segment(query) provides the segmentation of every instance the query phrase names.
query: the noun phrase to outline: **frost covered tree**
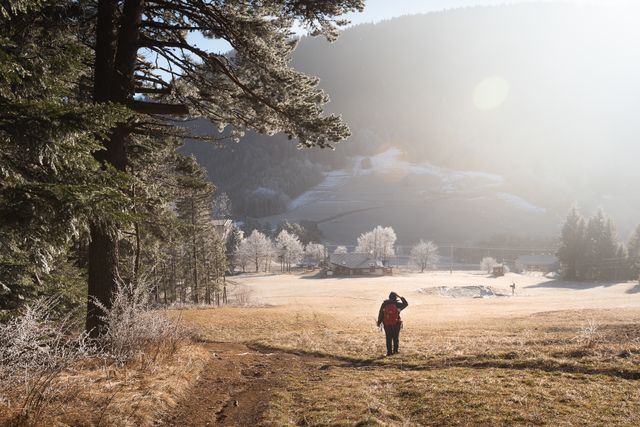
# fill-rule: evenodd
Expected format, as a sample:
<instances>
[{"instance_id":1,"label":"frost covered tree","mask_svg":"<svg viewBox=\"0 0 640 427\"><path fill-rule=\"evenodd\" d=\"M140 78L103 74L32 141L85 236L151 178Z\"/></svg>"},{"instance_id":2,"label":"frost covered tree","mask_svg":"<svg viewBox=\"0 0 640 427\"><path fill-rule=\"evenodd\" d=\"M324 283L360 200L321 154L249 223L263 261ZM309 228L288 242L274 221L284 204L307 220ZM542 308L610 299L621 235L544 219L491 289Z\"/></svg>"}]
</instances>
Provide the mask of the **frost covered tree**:
<instances>
[{"instance_id":1,"label":"frost covered tree","mask_svg":"<svg viewBox=\"0 0 640 427\"><path fill-rule=\"evenodd\" d=\"M219 136L238 138L246 128L265 134L284 133L303 146L327 147L349 136L348 128L337 115L324 115L323 110L327 97L317 86L319 80L292 69L288 61L297 41L291 28L298 26L309 29L311 35L323 35L333 41L337 36L339 27L347 23L334 17L363 9L363 0L327 0L314 2L283 0L252 2L241 0L211 1L119 0L100 0L78 3L80 17L89 17L83 39L92 44L93 64L91 98L96 105L127 107L135 115L101 134L100 148L94 153L105 171L112 170L126 173L129 165L128 148L137 135L184 135L184 128L173 127L167 118L201 116L210 119L223 133ZM93 301L97 300L108 308L118 277L120 231L127 222L126 218L105 221L94 218L90 223L91 240L88 263L89 300L86 328L97 331L102 322ZM200 33L206 38L225 40L233 49L233 53L227 55L203 49L188 39L189 32ZM119 208L126 214L129 205L122 203Z\"/></svg>"},{"instance_id":2,"label":"frost covered tree","mask_svg":"<svg viewBox=\"0 0 640 427\"><path fill-rule=\"evenodd\" d=\"M251 256L249 257L255 265L255 271L258 272L260 268L260 263L266 259L267 257L271 255L271 250L272 246L271 242L264 234L257 230L254 230L249 237L242 241L240 248Z\"/></svg>"},{"instance_id":3,"label":"frost covered tree","mask_svg":"<svg viewBox=\"0 0 640 427\"><path fill-rule=\"evenodd\" d=\"M348 253L346 246L345 246L340 245L336 247L333 253L334 254L344 254Z\"/></svg>"},{"instance_id":4,"label":"frost covered tree","mask_svg":"<svg viewBox=\"0 0 640 427\"><path fill-rule=\"evenodd\" d=\"M310 243L306 245L304 251L306 256L312 258L318 265L325 259L326 249L324 245L317 243Z\"/></svg>"},{"instance_id":5,"label":"frost covered tree","mask_svg":"<svg viewBox=\"0 0 640 427\"><path fill-rule=\"evenodd\" d=\"M291 265L297 263L302 259L304 252L303 246L297 236L283 229L276 238L275 247L278 257L281 263L281 271L291 271Z\"/></svg>"},{"instance_id":6,"label":"frost covered tree","mask_svg":"<svg viewBox=\"0 0 640 427\"><path fill-rule=\"evenodd\" d=\"M434 267L438 259L438 248L436 244L431 241L426 241L420 240L420 242L411 249L410 256L412 263L421 269L421 273L428 269Z\"/></svg>"},{"instance_id":7,"label":"frost covered tree","mask_svg":"<svg viewBox=\"0 0 640 427\"><path fill-rule=\"evenodd\" d=\"M247 265L252 261L252 254L250 245L247 239L243 238L239 243L236 249L233 254L234 263L240 266L245 273Z\"/></svg>"},{"instance_id":8,"label":"frost covered tree","mask_svg":"<svg viewBox=\"0 0 640 427\"><path fill-rule=\"evenodd\" d=\"M493 267L497 266L499 264L498 263L495 258L491 257L484 257L481 262L480 265L480 269L484 271L488 271L486 272L491 275Z\"/></svg>"},{"instance_id":9,"label":"frost covered tree","mask_svg":"<svg viewBox=\"0 0 640 427\"><path fill-rule=\"evenodd\" d=\"M394 255L394 246L397 238L395 232L392 227L386 227L378 226L371 231L361 234L357 241L357 245L355 251L357 253L370 253L375 259L387 260Z\"/></svg>"}]
</instances>

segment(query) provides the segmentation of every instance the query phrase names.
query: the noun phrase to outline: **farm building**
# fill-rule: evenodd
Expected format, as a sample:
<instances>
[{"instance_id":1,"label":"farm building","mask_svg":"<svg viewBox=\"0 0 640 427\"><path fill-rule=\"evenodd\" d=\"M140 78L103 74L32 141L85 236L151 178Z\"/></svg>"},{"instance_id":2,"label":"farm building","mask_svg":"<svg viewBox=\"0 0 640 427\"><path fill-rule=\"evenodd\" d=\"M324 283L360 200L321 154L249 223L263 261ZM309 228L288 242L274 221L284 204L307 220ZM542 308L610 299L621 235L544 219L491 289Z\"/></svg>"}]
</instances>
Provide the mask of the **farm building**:
<instances>
[{"instance_id":1,"label":"farm building","mask_svg":"<svg viewBox=\"0 0 640 427\"><path fill-rule=\"evenodd\" d=\"M492 271L492 275L495 277L500 277L505 275L505 266L501 264L502 265L493 266Z\"/></svg>"},{"instance_id":2,"label":"farm building","mask_svg":"<svg viewBox=\"0 0 640 427\"><path fill-rule=\"evenodd\" d=\"M349 253L345 254L332 254L330 258L330 264L329 268L333 276L357 276L368 275L373 276L392 275L392 268L386 265L380 260L374 259L370 254L362 253Z\"/></svg>"},{"instance_id":3,"label":"farm building","mask_svg":"<svg viewBox=\"0 0 640 427\"><path fill-rule=\"evenodd\" d=\"M557 271L559 267L559 261L557 257L553 255L525 255L517 258L515 262L516 269L519 271L536 271L545 273Z\"/></svg>"}]
</instances>

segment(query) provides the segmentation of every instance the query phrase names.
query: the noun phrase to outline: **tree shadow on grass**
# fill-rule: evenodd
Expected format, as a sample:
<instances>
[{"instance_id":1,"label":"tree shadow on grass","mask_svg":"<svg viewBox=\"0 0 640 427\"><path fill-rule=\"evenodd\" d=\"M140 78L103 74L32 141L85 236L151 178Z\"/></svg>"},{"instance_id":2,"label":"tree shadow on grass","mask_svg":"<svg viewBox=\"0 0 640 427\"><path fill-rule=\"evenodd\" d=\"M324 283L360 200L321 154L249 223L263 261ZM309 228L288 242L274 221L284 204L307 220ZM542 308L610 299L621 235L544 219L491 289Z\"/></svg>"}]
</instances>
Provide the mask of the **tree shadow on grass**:
<instances>
[{"instance_id":1,"label":"tree shadow on grass","mask_svg":"<svg viewBox=\"0 0 640 427\"><path fill-rule=\"evenodd\" d=\"M307 280L318 280L329 279L336 280L334 279L343 280L347 280L359 278L367 278L372 280L383 279L388 279L389 276L382 276L384 275L375 276L363 274L359 275L347 276L338 275L330 276L326 276L321 273L323 272L319 272L315 274L307 274L300 276L300 279Z\"/></svg>"},{"instance_id":2,"label":"tree shadow on grass","mask_svg":"<svg viewBox=\"0 0 640 427\"><path fill-rule=\"evenodd\" d=\"M537 358L533 359L519 359L517 354L512 352L503 354L490 354L437 359L421 363L408 362L401 358L379 356L371 358L361 358L345 356L339 356L320 351L309 351L294 349L285 349L274 346L258 344L252 344L248 347L261 352L282 352L299 356L323 359L327 359L327 363L321 365L319 369L323 370L336 368L341 369L366 369L370 370L387 369L406 371L427 371L457 368L480 369L498 369L544 371L550 373L559 373L593 375L602 375L629 380L640 380L640 370L630 370L611 367L598 367L558 361L557 360Z\"/></svg>"},{"instance_id":3,"label":"tree shadow on grass","mask_svg":"<svg viewBox=\"0 0 640 427\"><path fill-rule=\"evenodd\" d=\"M596 288L601 287L609 287L617 285L624 284L625 282L614 281L610 282L583 282L564 280L552 280L546 282L525 286L523 287L527 289L542 288L565 289L580 290L584 290Z\"/></svg>"},{"instance_id":4,"label":"tree shadow on grass","mask_svg":"<svg viewBox=\"0 0 640 427\"><path fill-rule=\"evenodd\" d=\"M640 283L637 283L631 288L626 291L627 294L633 294L640 293Z\"/></svg>"}]
</instances>

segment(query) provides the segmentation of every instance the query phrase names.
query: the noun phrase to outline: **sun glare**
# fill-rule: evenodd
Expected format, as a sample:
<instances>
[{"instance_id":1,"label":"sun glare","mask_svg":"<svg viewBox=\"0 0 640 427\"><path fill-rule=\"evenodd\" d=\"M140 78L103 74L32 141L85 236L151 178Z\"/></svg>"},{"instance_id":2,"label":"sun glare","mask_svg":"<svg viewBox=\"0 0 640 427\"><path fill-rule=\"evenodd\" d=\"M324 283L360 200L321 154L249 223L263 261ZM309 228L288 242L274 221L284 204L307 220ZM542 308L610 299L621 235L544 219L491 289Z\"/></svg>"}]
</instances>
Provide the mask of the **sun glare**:
<instances>
[{"instance_id":1,"label":"sun glare","mask_svg":"<svg viewBox=\"0 0 640 427\"><path fill-rule=\"evenodd\" d=\"M510 85L503 77L493 76L483 80L475 87L473 95L473 102L476 108L483 111L492 110L497 108L503 104L508 97L510 89Z\"/></svg>"}]
</instances>

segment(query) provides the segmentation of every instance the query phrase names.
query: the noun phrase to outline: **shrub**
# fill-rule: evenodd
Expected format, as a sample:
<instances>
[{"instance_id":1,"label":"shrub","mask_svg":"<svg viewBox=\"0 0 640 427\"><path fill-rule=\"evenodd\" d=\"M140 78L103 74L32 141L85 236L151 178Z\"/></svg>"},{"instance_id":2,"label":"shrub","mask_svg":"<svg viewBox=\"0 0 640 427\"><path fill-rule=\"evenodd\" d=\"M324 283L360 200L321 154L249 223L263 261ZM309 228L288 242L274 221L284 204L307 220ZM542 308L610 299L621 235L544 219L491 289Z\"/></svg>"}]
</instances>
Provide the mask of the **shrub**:
<instances>
[{"instance_id":1,"label":"shrub","mask_svg":"<svg viewBox=\"0 0 640 427\"><path fill-rule=\"evenodd\" d=\"M497 261L492 257L484 257L481 262L480 265L480 269L484 271L487 271L488 274L491 274L493 267L498 265Z\"/></svg>"},{"instance_id":2,"label":"shrub","mask_svg":"<svg viewBox=\"0 0 640 427\"><path fill-rule=\"evenodd\" d=\"M96 301L96 305L102 310L102 318L106 325L104 330L100 337L99 342L102 351L107 355L118 362L122 363L134 357L146 354L152 356L149 361L154 361L161 354L173 355L180 344L192 340L191 331L180 322L152 309L150 294L150 286L144 282L136 284L119 283L113 298L111 307L108 308Z\"/></svg>"},{"instance_id":3,"label":"shrub","mask_svg":"<svg viewBox=\"0 0 640 427\"><path fill-rule=\"evenodd\" d=\"M585 347L591 348L602 338L602 334L600 331L600 325L593 319L589 319L585 324L581 326L577 334L574 338L574 340Z\"/></svg>"}]
</instances>

